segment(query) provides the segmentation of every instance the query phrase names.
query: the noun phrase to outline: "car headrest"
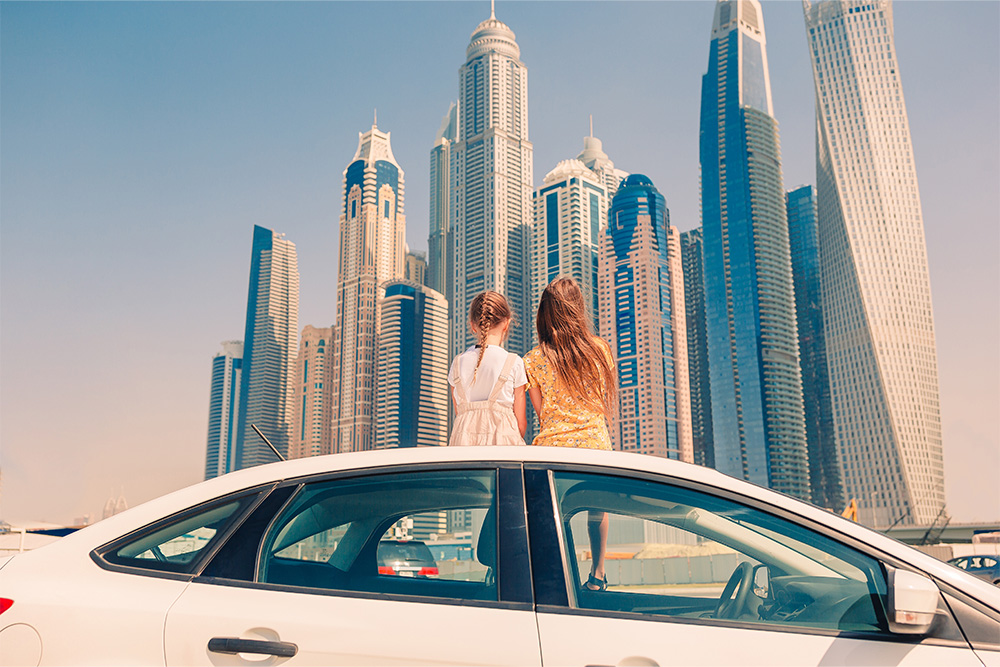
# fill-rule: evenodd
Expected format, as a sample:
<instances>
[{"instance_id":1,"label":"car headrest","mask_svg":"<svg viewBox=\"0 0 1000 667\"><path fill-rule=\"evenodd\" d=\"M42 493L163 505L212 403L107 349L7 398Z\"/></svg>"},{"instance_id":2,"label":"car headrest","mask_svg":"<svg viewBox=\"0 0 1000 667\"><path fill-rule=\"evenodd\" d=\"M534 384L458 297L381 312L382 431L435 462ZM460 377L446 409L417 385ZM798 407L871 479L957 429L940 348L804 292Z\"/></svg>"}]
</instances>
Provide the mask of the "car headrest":
<instances>
[{"instance_id":1,"label":"car headrest","mask_svg":"<svg viewBox=\"0 0 1000 667\"><path fill-rule=\"evenodd\" d=\"M497 524L496 519L495 507L491 506L487 512L481 525L479 537L476 548L476 559L482 564L488 567L495 567L496 563Z\"/></svg>"}]
</instances>

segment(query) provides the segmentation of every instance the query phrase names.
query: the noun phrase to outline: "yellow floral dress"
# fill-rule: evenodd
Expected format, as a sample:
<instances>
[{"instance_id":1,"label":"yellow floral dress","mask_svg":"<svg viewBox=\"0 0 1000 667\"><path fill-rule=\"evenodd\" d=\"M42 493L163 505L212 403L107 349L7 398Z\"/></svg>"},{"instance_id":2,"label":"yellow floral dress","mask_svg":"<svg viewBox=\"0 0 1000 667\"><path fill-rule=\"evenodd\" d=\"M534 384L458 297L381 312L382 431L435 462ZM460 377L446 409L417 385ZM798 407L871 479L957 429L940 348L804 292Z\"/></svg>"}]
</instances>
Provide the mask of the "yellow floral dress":
<instances>
[{"instance_id":1,"label":"yellow floral dress","mask_svg":"<svg viewBox=\"0 0 1000 667\"><path fill-rule=\"evenodd\" d=\"M540 348L536 346L523 357L528 381L528 389L540 388L542 396L542 409L539 418L541 430L532 443L536 446L560 446L612 450L612 445L604 413L576 400L557 378L554 366L549 363ZM614 363L607 345L602 339L599 344L604 351L610 366L614 371Z\"/></svg>"}]
</instances>

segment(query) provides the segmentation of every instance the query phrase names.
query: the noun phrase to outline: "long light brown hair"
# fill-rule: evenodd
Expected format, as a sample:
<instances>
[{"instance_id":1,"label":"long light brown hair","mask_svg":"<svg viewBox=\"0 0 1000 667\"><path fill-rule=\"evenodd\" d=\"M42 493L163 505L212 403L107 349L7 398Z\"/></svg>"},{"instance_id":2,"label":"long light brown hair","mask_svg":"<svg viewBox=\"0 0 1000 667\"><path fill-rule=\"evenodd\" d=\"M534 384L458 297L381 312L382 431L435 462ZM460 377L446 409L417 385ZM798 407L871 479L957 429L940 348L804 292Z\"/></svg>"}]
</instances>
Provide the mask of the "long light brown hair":
<instances>
[{"instance_id":1,"label":"long light brown hair","mask_svg":"<svg viewBox=\"0 0 1000 667\"><path fill-rule=\"evenodd\" d=\"M514 318L510 307L505 297L494 291L484 291L476 296L473 300L470 307L470 323L474 324L478 331L479 354L471 383L475 383L477 372L485 352L487 335L493 328L507 320L513 322Z\"/></svg>"},{"instance_id":2,"label":"long light brown hair","mask_svg":"<svg viewBox=\"0 0 1000 667\"><path fill-rule=\"evenodd\" d=\"M557 377L565 388L580 402L604 413L607 419L611 421L617 393L616 375L609 360L610 350L605 342L595 337L590 324L581 290L575 281L569 278L557 278L546 287L540 299L536 320L540 348L545 357L554 368Z\"/></svg>"}]
</instances>

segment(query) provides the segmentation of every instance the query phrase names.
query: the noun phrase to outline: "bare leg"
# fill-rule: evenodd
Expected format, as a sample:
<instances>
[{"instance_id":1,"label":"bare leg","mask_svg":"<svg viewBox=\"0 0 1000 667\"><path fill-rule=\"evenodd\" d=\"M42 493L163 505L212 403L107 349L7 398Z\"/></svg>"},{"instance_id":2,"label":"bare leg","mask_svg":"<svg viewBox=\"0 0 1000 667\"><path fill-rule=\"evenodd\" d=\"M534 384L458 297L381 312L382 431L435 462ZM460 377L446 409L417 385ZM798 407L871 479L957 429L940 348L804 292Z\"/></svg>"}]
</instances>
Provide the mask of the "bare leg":
<instances>
[{"instance_id":1,"label":"bare leg","mask_svg":"<svg viewBox=\"0 0 1000 667\"><path fill-rule=\"evenodd\" d=\"M602 582L605 578L605 557L607 546L609 520L606 512L594 511L588 511L588 535L590 543L592 559L591 575ZM587 588L593 588L589 584Z\"/></svg>"}]
</instances>

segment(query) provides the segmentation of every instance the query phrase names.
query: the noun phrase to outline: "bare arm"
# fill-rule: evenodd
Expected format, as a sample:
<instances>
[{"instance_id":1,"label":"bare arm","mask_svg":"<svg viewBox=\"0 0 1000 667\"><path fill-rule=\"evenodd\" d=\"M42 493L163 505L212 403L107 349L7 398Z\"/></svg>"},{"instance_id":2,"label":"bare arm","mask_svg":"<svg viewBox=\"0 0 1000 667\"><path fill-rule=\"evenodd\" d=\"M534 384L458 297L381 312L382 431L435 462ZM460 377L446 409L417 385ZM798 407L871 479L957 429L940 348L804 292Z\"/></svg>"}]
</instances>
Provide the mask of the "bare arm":
<instances>
[{"instance_id":1,"label":"bare arm","mask_svg":"<svg viewBox=\"0 0 1000 667\"><path fill-rule=\"evenodd\" d=\"M533 387L529 389L529 394L533 408L541 423L543 403L543 399L540 387Z\"/></svg>"},{"instance_id":2,"label":"bare arm","mask_svg":"<svg viewBox=\"0 0 1000 667\"><path fill-rule=\"evenodd\" d=\"M514 402L513 407L515 416L520 433L523 439L526 432L527 425L526 412L526 405L525 392L526 384L514 389Z\"/></svg>"}]
</instances>

